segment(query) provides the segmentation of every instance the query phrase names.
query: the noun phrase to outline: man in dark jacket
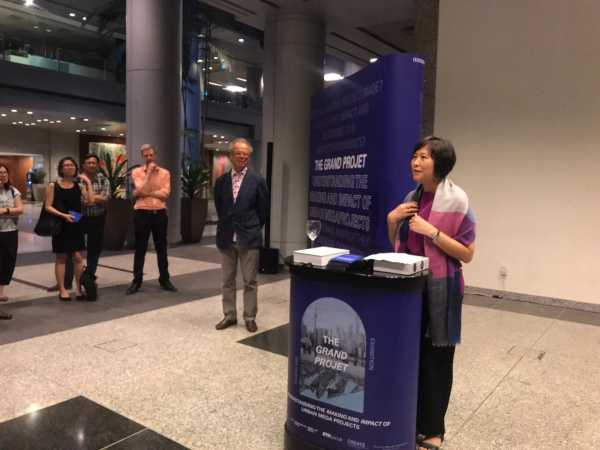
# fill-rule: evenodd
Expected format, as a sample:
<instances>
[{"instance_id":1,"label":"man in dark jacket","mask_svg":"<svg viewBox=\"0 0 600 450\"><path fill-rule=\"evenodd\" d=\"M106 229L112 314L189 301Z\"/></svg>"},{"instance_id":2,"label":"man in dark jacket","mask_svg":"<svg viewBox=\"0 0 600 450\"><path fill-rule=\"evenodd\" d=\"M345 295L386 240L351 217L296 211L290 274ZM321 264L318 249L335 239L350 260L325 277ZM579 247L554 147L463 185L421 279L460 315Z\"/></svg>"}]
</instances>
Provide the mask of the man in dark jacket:
<instances>
[{"instance_id":1,"label":"man in dark jacket","mask_svg":"<svg viewBox=\"0 0 600 450\"><path fill-rule=\"evenodd\" d=\"M266 222L269 210L269 194L264 178L249 168L248 164L253 148L246 139L238 138L232 141L229 146L232 170L215 180L214 199L219 221L217 227L217 244L222 256L223 296L223 308L224 318L215 326L218 331L237 324L236 297L236 273L239 260L244 281L244 311L243 316L248 332L254 332L258 329L255 320L257 309L257 278L259 255L259 248L262 244L262 228Z\"/></svg>"}]
</instances>

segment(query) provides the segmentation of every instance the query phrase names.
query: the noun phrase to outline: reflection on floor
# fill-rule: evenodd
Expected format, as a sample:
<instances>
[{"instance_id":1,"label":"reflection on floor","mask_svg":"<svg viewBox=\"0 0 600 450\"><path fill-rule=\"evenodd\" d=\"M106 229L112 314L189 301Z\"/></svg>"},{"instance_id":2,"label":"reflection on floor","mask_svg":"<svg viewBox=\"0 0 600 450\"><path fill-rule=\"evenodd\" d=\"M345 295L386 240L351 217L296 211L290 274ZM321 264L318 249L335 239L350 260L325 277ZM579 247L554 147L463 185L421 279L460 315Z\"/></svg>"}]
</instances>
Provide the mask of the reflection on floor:
<instances>
[{"instance_id":1,"label":"reflection on floor","mask_svg":"<svg viewBox=\"0 0 600 450\"><path fill-rule=\"evenodd\" d=\"M101 277L100 301L63 303L44 293L1 305L15 316L13 320L0 322L0 376L4 393L0 398L0 439L11 435L10 446L0 440L0 448L84 448L153 449L186 448L202 450L281 450L286 412L288 299L290 286L286 274L260 277L258 333L249 335L242 323L219 332L213 327L222 317L218 250L207 246L196 245L171 248L173 280L181 292L163 292L154 279L155 261L147 261L148 280L139 294L124 297L131 254L106 255L101 261L106 266ZM456 353L454 388L447 419L446 450L494 449L587 449L600 440L600 405L595 394L600 390L600 358L596 344L600 342L600 314L473 296L467 296L463 312L463 340ZM45 285L52 255L23 255L20 276L29 281ZM37 440L30 446L15 446L15 442L29 443L41 431L51 436L50 441ZM120 436L125 440L113 445L107 444Z\"/></svg>"},{"instance_id":2,"label":"reflection on floor","mask_svg":"<svg viewBox=\"0 0 600 450\"><path fill-rule=\"evenodd\" d=\"M38 220L42 203L34 203L24 202L24 213L19 219L19 245L18 250L19 254L37 252L51 251L51 238L38 236L32 232Z\"/></svg>"}]
</instances>

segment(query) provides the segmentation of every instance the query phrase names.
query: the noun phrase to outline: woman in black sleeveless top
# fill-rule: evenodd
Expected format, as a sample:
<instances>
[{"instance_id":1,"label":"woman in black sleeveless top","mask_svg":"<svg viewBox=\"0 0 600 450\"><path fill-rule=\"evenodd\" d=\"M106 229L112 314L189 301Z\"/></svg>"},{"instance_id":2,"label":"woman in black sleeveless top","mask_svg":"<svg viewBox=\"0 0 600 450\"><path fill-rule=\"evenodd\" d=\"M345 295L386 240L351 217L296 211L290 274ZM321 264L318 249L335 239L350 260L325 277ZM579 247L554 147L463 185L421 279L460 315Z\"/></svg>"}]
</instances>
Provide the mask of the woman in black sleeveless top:
<instances>
[{"instance_id":1,"label":"woman in black sleeveless top","mask_svg":"<svg viewBox=\"0 0 600 450\"><path fill-rule=\"evenodd\" d=\"M82 197L91 203L91 181L83 174L78 177L84 183L81 189L76 180L78 173L78 166L73 158L65 157L58 163L58 174L60 178L57 182L49 184L45 206L47 211L63 220L61 233L52 237L52 250L56 254L55 273L59 290L59 299L65 301L70 300L70 295L64 285L64 278L67 255L72 255L76 280L76 291L77 299L84 299L81 290L80 279L83 268L83 259L80 251L85 250L84 234L80 223L76 216L81 214L82 208Z\"/></svg>"}]
</instances>

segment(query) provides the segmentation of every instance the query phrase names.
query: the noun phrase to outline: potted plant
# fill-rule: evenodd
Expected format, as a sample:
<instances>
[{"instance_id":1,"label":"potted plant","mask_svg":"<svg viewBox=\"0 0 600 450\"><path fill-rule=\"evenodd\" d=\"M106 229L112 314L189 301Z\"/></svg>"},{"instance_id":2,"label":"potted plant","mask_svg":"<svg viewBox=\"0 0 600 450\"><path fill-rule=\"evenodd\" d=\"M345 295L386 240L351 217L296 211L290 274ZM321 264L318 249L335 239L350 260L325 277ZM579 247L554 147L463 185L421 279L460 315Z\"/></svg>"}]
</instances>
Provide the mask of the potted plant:
<instances>
[{"instance_id":1,"label":"potted plant","mask_svg":"<svg viewBox=\"0 0 600 450\"><path fill-rule=\"evenodd\" d=\"M206 189L209 179L209 170L200 163L188 160L182 161L181 186L183 196L181 199L181 229L182 241L188 243L195 243L201 240L206 222L208 205L208 198Z\"/></svg>"},{"instance_id":2,"label":"potted plant","mask_svg":"<svg viewBox=\"0 0 600 450\"><path fill-rule=\"evenodd\" d=\"M106 209L105 235L104 240L104 248L108 250L122 250L127 233L128 227L131 222L133 213L133 205L126 195L126 186L129 174L138 165L127 168L127 160L124 155L119 155L114 159L110 153L106 152L101 155L99 172L109 181L110 189L110 195Z\"/></svg>"},{"instance_id":3,"label":"potted plant","mask_svg":"<svg viewBox=\"0 0 600 450\"><path fill-rule=\"evenodd\" d=\"M31 170L30 174L30 178L32 185L32 189L33 197L34 201L43 202L45 199L47 187L45 183L46 172L40 168L36 168Z\"/></svg>"}]
</instances>

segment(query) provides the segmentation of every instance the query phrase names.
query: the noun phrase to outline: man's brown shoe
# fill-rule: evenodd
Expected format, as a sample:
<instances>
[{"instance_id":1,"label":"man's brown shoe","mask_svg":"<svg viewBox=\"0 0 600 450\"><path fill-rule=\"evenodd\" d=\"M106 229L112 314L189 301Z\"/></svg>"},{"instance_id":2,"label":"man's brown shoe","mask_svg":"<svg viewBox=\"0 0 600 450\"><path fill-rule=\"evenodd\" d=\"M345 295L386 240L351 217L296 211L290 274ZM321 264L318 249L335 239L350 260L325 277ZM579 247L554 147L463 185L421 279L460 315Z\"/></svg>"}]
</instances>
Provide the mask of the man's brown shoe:
<instances>
[{"instance_id":1,"label":"man's brown shoe","mask_svg":"<svg viewBox=\"0 0 600 450\"><path fill-rule=\"evenodd\" d=\"M229 318L230 317L226 317L222 320L215 326L216 330L222 330L229 327L237 324L237 319Z\"/></svg>"},{"instance_id":2,"label":"man's brown shoe","mask_svg":"<svg viewBox=\"0 0 600 450\"><path fill-rule=\"evenodd\" d=\"M257 331L257 326L255 321L253 320L247 320L245 323L247 331L253 333Z\"/></svg>"}]
</instances>

